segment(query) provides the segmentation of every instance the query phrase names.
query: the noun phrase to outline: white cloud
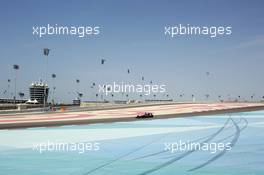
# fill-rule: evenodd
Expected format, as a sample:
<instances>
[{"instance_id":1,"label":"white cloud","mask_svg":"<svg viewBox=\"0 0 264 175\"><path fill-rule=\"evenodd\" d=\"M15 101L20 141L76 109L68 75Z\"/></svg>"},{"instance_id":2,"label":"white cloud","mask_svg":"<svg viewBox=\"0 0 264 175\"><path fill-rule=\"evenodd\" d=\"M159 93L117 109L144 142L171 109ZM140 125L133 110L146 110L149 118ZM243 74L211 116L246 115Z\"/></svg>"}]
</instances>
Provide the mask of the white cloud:
<instances>
[{"instance_id":1,"label":"white cloud","mask_svg":"<svg viewBox=\"0 0 264 175\"><path fill-rule=\"evenodd\" d=\"M251 39L252 40L245 41L241 43L236 47L234 48L238 49L242 49L256 46L263 45L264 47L264 35L261 35L257 36Z\"/></svg>"}]
</instances>

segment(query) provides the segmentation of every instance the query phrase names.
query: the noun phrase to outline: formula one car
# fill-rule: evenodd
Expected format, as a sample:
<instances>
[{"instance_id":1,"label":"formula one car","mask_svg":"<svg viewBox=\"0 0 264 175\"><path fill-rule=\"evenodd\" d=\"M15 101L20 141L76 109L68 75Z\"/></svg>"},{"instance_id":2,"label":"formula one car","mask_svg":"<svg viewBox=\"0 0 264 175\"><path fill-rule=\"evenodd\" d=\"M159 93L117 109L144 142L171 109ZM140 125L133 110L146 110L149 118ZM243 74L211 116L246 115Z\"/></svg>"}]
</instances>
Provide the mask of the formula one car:
<instances>
[{"instance_id":1,"label":"formula one car","mask_svg":"<svg viewBox=\"0 0 264 175\"><path fill-rule=\"evenodd\" d=\"M149 118L153 118L154 117L152 113L150 112L139 112L138 114L137 112L137 117L136 118L140 119Z\"/></svg>"}]
</instances>

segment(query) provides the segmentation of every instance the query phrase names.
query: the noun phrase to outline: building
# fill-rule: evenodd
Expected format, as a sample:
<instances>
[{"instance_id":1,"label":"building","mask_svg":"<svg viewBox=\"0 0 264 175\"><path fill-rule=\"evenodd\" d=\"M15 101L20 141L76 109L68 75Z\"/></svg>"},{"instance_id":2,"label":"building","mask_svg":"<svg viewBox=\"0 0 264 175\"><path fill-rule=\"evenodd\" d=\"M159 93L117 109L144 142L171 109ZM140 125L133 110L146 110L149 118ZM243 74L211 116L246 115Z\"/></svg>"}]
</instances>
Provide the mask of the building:
<instances>
[{"instance_id":1,"label":"building","mask_svg":"<svg viewBox=\"0 0 264 175\"><path fill-rule=\"evenodd\" d=\"M34 102L35 103L43 104L44 102L44 98L46 103L47 103L48 96L49 90L48 85L41 82L37 82L39 83L32 83L29 89L30 95L30 101Z\"/></svg>"},{"instance_id":2,"label":"building","mask_svg":"<svg viewBox=\"0 0 264 175\"><path fill-rule=\"evenodd\" d=\"M79 99L74 99L73 101L73 105L80 105L81 104L81 100Z\"/></svg>"}]
</instances>

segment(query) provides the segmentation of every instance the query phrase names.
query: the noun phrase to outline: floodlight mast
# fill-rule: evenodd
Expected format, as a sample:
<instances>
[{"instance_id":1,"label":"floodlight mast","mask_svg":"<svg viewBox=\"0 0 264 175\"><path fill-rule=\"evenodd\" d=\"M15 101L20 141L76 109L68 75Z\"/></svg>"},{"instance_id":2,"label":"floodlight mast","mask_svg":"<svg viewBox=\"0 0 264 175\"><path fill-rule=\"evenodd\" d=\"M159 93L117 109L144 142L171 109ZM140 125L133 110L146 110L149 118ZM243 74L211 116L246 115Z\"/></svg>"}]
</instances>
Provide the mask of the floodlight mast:
<instances>
[{"instance_id":1,"label":"floodlight mast","mask_svg":"<svg viewBox=\"0 0 264 175\"><path fill-rule=\"evenodd\" d=\"M43 51L44 56L46 56L47 57L46 60L45 75L45 80L47 84L47 76L48 72L47 74L48 64L48 57L49 53L50 49L46 48L44 48ZM43 105L43 109L45 112L46 104L47 95L46 90L46 86L45 81L43 85L44 85L44 98Z\"/></svg>"},{"instance_id":2,"label":"floodlight mast","mask_svg":"<svg viewBox=\"0 0 264 175\"><path fill-rule=\"evenodd\" d=\"M51 76L53 80L52 83L52 103L53 107L55 103L54 100L54 95L56 87L55 88L54 81L55 77L56 79L56 74L52 74Z\"/></svg>"},{"instance_id":3,"label":"floodlight mast","mask_svg":"<svg viewBox=\"0 0 264 175\"><path fill-rule=\"evenodd\" d=\"M17 70L19 70L19 65L15 64L14 63L13 68L15 71L15 85L14 98L14 103L16 103L16 94L17 88L16 90L17 86L16 88L17 84ZM10 81L9 80L9 82L10 82Z\"/></svg>"}]
</instances>

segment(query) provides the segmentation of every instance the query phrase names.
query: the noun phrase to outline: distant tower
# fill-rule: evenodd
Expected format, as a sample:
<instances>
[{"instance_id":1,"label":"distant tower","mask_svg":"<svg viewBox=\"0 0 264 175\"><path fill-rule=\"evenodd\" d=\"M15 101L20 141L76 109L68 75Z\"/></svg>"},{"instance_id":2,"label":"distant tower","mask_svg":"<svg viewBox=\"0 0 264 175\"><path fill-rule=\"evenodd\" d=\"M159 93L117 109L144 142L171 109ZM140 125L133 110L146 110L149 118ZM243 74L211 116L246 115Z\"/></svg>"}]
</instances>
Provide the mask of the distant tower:
<instances>
[{"instance_id":1,"label":"distant tower","mask_svg":"<svg viewBox=\"0 0 264 175\"><path fill-rule=\"evenodd\" d=\"M43 83L41 81L37 83L32 83L29 89L30 93L30 100L33 101L34 101L40 104L44 104L44 96L45 98L45 103L47 103L48 96L49 90L48 85ZM46 96L44 95L46 94ZM46 90L46 93L45 92Z\"/></svg>"}]
</instances>

